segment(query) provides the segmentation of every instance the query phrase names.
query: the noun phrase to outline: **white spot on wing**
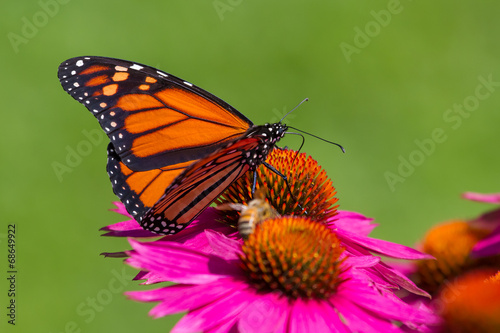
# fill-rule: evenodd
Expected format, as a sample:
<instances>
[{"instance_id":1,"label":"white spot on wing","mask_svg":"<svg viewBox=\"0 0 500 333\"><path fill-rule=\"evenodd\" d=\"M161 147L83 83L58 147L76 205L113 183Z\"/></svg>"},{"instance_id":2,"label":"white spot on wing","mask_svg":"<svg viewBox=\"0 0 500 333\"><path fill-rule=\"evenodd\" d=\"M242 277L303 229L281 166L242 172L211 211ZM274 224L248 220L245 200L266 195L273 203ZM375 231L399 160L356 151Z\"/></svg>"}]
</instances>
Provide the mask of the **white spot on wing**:
<instances>
[{"instance_id":1,"label":"white spot on wing","mask_svg":"<svg viewBox=\"0 0 500 333\"><path fill-rule=\"evenodd\" d=\"M76 62L76 66L80 67L83 66L84 62L83 64L83 60L79 60Z\"/></svg>"},{"instance_id":2,"label":"white spot on wing","mask_svg":"<svg viewBox=\"0 0 500 333\"><path fill-rule=\"evenodd\" d=\"M130 66L131 69L140 70L144 67L137 64L132 64L134 65Z\"/></svg>"}]
</instances>

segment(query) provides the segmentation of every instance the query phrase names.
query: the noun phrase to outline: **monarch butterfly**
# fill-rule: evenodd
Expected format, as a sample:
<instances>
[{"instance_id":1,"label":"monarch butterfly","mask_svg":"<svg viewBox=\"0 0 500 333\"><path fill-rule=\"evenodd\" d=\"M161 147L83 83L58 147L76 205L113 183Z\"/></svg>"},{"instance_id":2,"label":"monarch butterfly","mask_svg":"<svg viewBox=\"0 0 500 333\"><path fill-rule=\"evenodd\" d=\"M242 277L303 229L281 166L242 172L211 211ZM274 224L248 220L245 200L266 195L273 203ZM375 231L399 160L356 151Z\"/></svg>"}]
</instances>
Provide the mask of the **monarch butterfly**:
<instances>
[{"instance_id":1,"label":"monarch butterfly","mask_svg":"<svg viewBox=\"0 0 500 333\"><path fill-rule=\"evenodd\" d=\"M261 188L260 188L254 192L254 198L246 205L239 203L227 203L217 206L217 209L222 210L235 210L241 212L238 221L238 232L243 238L247 238L255 230L256 226L263 222L265 220L271 218L280 217L280 215L269 203L265 201L266 195L265 191Z\"/></svg>"},{"instance_id":2,"label":"monarch butterfly","mask_svg":"<svg viewBox=\"0 0 500 333\"><path fill-rule=\"evenodd\" d=\"M256 126L248 118L220 99L206 91L186 81L148 66L123 60L94 56L72 58L59 65L58 76L64 90L76 100L87 107L96 118L110 139L107 168L114 192L124 204L127 210L140 224L143 228L158 234L173 234L182 230L204 210L223 190L249 170L254 170L261 164L274 168L265 162L267 155L284 135L288 127L281 123Z\"/></svg>"}]
</instances>

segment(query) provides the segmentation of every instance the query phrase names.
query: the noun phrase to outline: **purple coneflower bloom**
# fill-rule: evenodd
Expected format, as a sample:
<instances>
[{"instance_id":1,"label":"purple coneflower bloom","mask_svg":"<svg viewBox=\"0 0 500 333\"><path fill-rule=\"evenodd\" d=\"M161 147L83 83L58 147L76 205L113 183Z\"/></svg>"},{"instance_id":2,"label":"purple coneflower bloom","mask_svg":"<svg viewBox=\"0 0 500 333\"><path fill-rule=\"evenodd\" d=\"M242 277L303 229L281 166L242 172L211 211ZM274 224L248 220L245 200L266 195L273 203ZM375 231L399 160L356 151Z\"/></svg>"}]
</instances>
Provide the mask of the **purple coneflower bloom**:
<instances>
[{"instance_id":1,"label":"purple coneflower bloom","mask_svg":"<svg viewBox=\"0 0 500 333\"><path fill-rule=\"evenodd\" d=\"M187 311L187 315L174 327L174 332L401 332L401 326L409 325L413 327L436 323L438 319L430 313L408 305L394 295L385 281L374 275L371 269L381 262L379 257L368 255L351 256L344 248L343 242L324 225L305 218L294 216L264 221L244 243L210 230L203 232L214 252L206 253L181 244L167 241L141 242L130 240L133 250L129 252L128 264L153 274L156 279L152 282L171 281L179 284L153 290L127 293L134 300L159 303L149 314L156 317Z\"/></svg>"}]
</instances>

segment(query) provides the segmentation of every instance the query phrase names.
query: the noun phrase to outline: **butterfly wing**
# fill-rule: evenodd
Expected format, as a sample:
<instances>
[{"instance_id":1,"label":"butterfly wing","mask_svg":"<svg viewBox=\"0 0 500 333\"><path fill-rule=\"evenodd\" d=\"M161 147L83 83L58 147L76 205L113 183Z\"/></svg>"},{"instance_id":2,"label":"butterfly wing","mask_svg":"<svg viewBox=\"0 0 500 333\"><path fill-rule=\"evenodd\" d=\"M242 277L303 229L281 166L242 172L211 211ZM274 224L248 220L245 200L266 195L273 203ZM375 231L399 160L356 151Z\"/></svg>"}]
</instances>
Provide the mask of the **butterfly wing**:
<instances>
[{"instance_id":1,"label":"butterfly wing","mask_svg":"<svg viewBox=\"0 0 500 333\"><path fill-rule=\"evenodd\" d=\"M174 180L157 203L146 213L140 223L143 228L159 234L174 234L182 230L219 196L221 192L250 169L251 165L247 163L248 157L258 148L261 141L255 137L244 137L204 159L198 161L190 166Z\"/></svg>"},{"instance_id":2,"label":"butterfly wing","mask_svg":"<svg viewBox=\"0 0 500 333\"><path fill-rule=\"evenodd\" d=\"M115 150L111 142L108 146L108 154L107 171L111 181L114 192L125 206L126 210L138 221L144 214L144 213L154 205L164 193L166 187L194 161L190 161L155 169L144 171L133 171L124 164Z\"/></svg>"},{"instance_id":3,"label":"butterfly wing","mask_svg":"<svg viewBox=\"0 0 500 333\"><path fill-rule=\"evenodd\" d=\"M192 84L174 76L145 65L111 58L97 57L76 57L63 62L59 67L58 76L65 91L91 111L109 137L121 162L133 171L145 171L200 159L222 147L232 140L243 135L253 124L250 120L219 98Z\"/></svg>"}]
</instances>

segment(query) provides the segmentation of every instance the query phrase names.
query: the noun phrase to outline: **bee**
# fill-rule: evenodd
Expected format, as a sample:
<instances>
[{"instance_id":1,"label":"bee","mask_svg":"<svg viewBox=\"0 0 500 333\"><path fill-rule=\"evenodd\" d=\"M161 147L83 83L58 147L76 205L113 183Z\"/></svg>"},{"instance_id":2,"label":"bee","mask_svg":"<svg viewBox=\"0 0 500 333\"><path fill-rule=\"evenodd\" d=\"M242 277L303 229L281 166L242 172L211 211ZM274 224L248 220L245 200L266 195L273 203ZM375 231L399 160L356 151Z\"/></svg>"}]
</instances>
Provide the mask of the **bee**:
<instances>
[{"instance_id":1,"label":"bee","mask_svg":"<svg viewBox=\"0 0 500 333\"><path fill-rule=\"evenodd\" d=\"M270 218L280 217L280 215L266 200L265 190L259 189L254 193L254 198L247 205L239 203L228 203L217 206L217 209L222 210L235 210L240 212L240 216L238 222L238 232L245 240L255 229L257 225Z\"/></svg>"}]
</instances>

